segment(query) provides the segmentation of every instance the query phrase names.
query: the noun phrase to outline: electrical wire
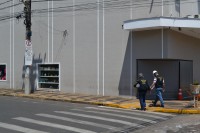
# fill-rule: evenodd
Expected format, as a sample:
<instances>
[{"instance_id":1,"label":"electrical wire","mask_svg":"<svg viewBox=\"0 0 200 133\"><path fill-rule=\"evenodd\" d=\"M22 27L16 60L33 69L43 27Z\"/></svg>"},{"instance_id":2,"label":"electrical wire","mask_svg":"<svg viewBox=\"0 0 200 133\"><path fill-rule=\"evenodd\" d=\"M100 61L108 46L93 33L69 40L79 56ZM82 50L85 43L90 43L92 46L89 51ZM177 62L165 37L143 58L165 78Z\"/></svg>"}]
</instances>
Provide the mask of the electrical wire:
<instances>
[{"instance_id":1,"label":"electrical wire","mask_svg":"<svg viewBox=\"0 0 200 133\"><path fill-rule=\"evenodd\" d=\"M105 1L105 8L103 9L107 10L118 9L122 9L127 8L134 7L134 9L145 7L149 6L150 4L151 3L142 4L132 3L134 4L130 5L130 1L126 1L116 0L114 2L110 3L109 2L111 1ZM88 10L86 11L92 10L96 10L97 8L97 4L96 2L94 3L88 3L79 5L75 5L75 11L79 11ZM50 13L53 9L54 12L65 12L72 11L73 7L74 6L63 6L61 7L56 7L52 9L49 9ZM32 13L46 13L47 11L47 9L37 9L32 11L34 12ZM155 2L154 4L154 8L156 6L161 6L161 2ZM165 5L170 5L174 4L174 2L172 3L165 3ZM102 8L101 4L103 3L100 3L100 7ZM169 2L171 2L170 0Z\"/></svg>"},{"instance_id":2,"label":"electrical wire","mask_svg":"<svg viewBox=\"0 0 200 133\"><path fill-rule=\"evenodd\" d=\"M9 6L1 8L0 9L1 10L2 10L14 7L22 4L23 3L19 3Z\"/></svg>"},{"instance_id":3,"label":"electrical wire","mask_svg":"<svg viewBox=\"0 0 200 133\"><path fill-rule=\"evenodd\" d=\"M10 0L0 3L0 5L2 5L12 1L13 0Z\"/></svg>"},{"instance_id":4,"label":"electrical wire","mask_svg":"<svg viewBox=\"0 0 200 133\"><path fill-rule=\"evenodd\" d=\"M106 0L108 1L104 1L105 9L109 9L110 7L110 9L118 7L122 7L133 6L136 8L141 7L146 7L150 5L151 3L152 2L141 3L141 1L136 3L137 2L133 2L133 5L130 5L130 0L124 0L126 1L118 0L108 0L110 1ZM89 3L77 5L75 5L75 8L79 8L80 11L80 8L78 7L84 7L82 8L83 10L87 9L91 9L91 5L94 8L96 8L98 4L102 5L102 2L98 3L97 2L92 2L94 3ZM2 10L16 6L20 5L23 3L20 3L16 4L9 6L1 8L0 9L1 10ZM32 3L52 1L52 0L48 0L44 0L36 1L33 0ZM161 2L153 2L154 6L161 6ZM169 1L164 1L165 3L165 5L168 5L166 4L173 1L171 0L167 0ZM55 2L56 1L70 1L68 0L53 0L53 1ZM189 1L187 0L182 0L181 4L182 3L183 5L183 1ZM69 8L69 6L65 6L67 7L60 7L63 8ZM12 1L10 0L6 2ZM174 0L173 3L175 3ZM59 8L58 6L57 8ZM55 9L54 7L53 9Z\"/></svg>"},{"instance_id":5,"label":"electrical wire","mask_svg":"<svg viewBox=\"0 0 200 133\"><path fill-rule=\"evenodd\" d=\"M123 1L121 0L112 0L110 1L105 1L104 6L105 4L105 8L103 9L108 9L121 8L121 9L125 8L134 7L136 10L136 8L147 7L151 4L150 2L146 3L132 3L134 4L130 5L130 0L126 1L128 0ZM98 3L96 2L92 2L94 3L88 3L84 4L76 5L75 6L76 11L87 10L95 9L97 8L97 4L100 4L101 10L102 8L102 2ZM56 7L49 10L51 13L51 10L55 10L55 12L70 11L72 10L73 6L64 6L60 7ZM34 12L41 13L45 13L47 9L38 9L34 10ZM165 5L171 5L176 3L171 1L173 0L169 1L165 1ZM154 2L154 7L158 6L162 6L162 3L160 2ZM186 2L189 3L195 3L193 2L189 2L188 0L184 0L180 3L182 4L186 4ZM50 0L46 0L44 1L48 1ZM185 3L182 2L185 1Z\"/></svg>"},{"instance_id":6,"label":"electrical wire","mask_svg":"<svg viewBox=\"0 0 200 133\"><path fill-rule=\"evenodd\" d=\"M52 11L56 13L63 12L72 12L74 7L75 11L87 11L96 10L98 4L101 9L103 8L102 3L103 2L92 2L90 3L82 3L74 5L64 6L60 6L48 9L47 8L41 9L36 9L32 10L33 16L37 16L37 14L44 14ZM104 1L104 8L105 10L120 9L132 8L136 9L145 7L149 7L152 3L148 1L148 2L145 0L139 0L141 1L135 0L135 2L131 2L134 4L130 4L130 0L106 0L108 1ZM16 17L17 14L19 15L19 13L23 13L24 12L20 12L16 13L11 17L9 16L11 15L0 16L0 21L1 21ZM182 0L182 1L178 3L182 3L181 4L195 3L200 1L200 0L196 1L186 0ZM164 5L174 5L176 2L173 0L167 0L169 1L164 1ZM0 9L1 10L2 10L20 5L23 3L18 3L13 5L1 8ZM32 0L32 3L45 2L51 1L52 3L52 0ZM160 2L153 2L153 6L155 7L158 6L162 6L162 3ZM70 0L53 0L55 2L68 1ZM8 0L8 1L1 3L0 4L4 4L9 2L13 0Z\"/></svg>"}]
</instances>

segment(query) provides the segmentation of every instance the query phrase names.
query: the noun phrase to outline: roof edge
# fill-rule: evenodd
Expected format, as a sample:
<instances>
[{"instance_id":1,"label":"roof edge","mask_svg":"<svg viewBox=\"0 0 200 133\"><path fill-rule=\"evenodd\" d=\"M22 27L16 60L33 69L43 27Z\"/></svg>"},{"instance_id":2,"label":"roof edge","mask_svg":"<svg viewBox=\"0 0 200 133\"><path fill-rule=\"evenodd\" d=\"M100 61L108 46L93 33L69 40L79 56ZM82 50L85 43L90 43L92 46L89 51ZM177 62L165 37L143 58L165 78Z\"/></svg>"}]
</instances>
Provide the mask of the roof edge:
<instances>
[{"instance_id":1,"label":"roof edge","mask_svg":"<svg viewBox=\"0 0 200 133\"><path fill-rule=\"evenodd\" d=\"M156 29L164 27L173 27L190 28L200 28L200 19L194 18L181 18L163 17L154 17L150 18L147 18L131 20L124 21L123 28L125 30L141 30Z\"/></svg>"}]
</instances>

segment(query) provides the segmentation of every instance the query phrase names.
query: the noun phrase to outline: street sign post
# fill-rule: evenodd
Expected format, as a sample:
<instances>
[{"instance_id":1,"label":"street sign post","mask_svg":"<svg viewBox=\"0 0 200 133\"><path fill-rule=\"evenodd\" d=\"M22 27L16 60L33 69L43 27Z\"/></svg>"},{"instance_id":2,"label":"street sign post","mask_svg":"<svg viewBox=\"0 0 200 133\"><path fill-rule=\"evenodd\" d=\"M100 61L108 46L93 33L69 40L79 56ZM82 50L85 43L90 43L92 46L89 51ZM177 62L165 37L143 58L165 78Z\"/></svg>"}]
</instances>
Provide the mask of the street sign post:
<instances>
[{"instance_id":1,"label":"street sign post","mask_svg":"<svg viewBox=\"0 0 200 133\"><path fill-rule=\"evenodd\" d=\"M26 67L27 65L31 66L32 64L33 53L32 50L32 44L30 40L25 40L25 63Z\"/></svg>"},{"instance_id":2,"label":"street sign post","mask_svg":"<svg viewBox=\"0 0 200 133\"><path fill-rule=\"evenodd\" d=\"M31 92L30 77L30 68L32 64L33 54L32 49L32 45L31 41L27 39L26 41L25 39L25 68L26 66L25 71L25 94L30 94Z\"/></svg>"}]
</instances>

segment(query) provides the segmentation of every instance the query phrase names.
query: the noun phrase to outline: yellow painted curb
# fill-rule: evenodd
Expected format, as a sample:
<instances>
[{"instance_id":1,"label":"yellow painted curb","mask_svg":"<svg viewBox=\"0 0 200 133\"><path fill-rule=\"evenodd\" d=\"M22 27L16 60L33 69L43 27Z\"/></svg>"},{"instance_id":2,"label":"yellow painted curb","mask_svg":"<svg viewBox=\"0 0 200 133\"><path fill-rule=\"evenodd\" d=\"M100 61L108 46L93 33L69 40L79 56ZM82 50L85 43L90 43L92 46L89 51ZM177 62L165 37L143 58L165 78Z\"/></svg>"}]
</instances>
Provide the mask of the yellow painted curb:
<instances>
[{"instance_id":1,"label":"yellow painted curb","mask_svg":"<svg viewBox=\"0 0 200 133\"><path fill-rule=\"evenodd\" d=\"M89 104L100 105L114 107L118 108L131 109L140 108L140 106L139 102L135 101L134 101L131 103L124 103L118 104L114 102L108 102L110 101L105 102L91 101L84 101L84 99L76 99L76 101L73 97L72 99L68 97L64 98L58 97L60 98L58 98L54 96L50 97L47 95L48 96L43 95L31 94L27 95L23 93L5 92L1 93L0 94L0 95L7 96L14 96L30 98L36 99L51 100L64 101L69 102L84 103ZM169 113L184 114L200 114L200 109L173 109L169 108L153 107L148 107L148 105L150 102L149 100L147 103L147 109L148 111L157 112Z\"/></svg>"},{"instance_id":2,"label":"yellow painted curb","mask_svg":"<svg viewBox=\"0 0 200 133\"><path fill-rule=\"evenodd\" d=\"M170 113L184 114L200 114L200 110L196 109L197 110L193 109L155 109L151 111L157 112Z\"/></svg>"},{"instance_id":3,"label":"yellow painted curb","mask_svg":"<svg viewBox=\"0 0 200 133\"><path fill-rule=\"evenodd\" d=\"M140 108L140 104L138 103L127 103L125 104L120 104L119 107L127 109Z\"/></svg>"},{"instance_id":4,"label":"yellow painted curb","mask_svg":"<svg viewBox=\"0 0 200 133\"><path fill-rule=\"evenodd\" d=\"M147 107L148 112L149 111L156 112L169 113L184 114L200 114L200 110L196 109L198 110L192 109L172 109L168 108L154 107ZM109 104L103 104L106 106L121 108L127 109L140 108L140 107L139 103L135 103L127 104L129 103L125 104L117 104L111 103Z\"/></svg>"}]
</instances>

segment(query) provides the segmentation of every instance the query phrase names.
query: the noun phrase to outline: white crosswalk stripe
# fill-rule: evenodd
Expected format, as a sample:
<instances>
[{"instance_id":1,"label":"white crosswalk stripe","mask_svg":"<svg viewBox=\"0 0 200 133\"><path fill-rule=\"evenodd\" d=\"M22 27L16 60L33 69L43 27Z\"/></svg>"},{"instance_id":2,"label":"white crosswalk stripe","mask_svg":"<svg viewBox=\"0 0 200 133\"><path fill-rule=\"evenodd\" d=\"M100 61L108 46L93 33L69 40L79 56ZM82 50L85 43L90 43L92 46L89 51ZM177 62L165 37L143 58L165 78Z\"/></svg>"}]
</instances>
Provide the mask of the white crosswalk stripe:
<instances>
[{"instance_id":1,"label":"white crosswalk stripe","mask_svg":"<svg viewBox=\"0 0 200 133\"><path fill-rule=\"evenodd\" d=\"M110 116L114 116L124 118L136 120L143 121L151 123L158 123L155 121L151 120L142 118L134 117L123 115L111 113L102 112L92 111L86 111L78 109L72 109L75 110L85 112L89 112L93 113L106 115Z\"/></svg>"},{"instance_id":2,"label":"white crosswalk stripe","mask_svg":"<svg viewBox=\"0 0 200 133\"><path fill-rule=\"evenodd\" d=\"M81 133L96 133L96 132L83 129L72 127L64 125L53 123L41 121L28 118L22 117L15 117L17 118L12 118L14 119L30 123L32 123L40 125L52 127L62 129L76 132Z\"/></svg>"},{"instance_id":3,"label":"white crosswalk stripe","mask_svg":"<svg viewBox=\"0 0 200 133\"><path fill-rule=\"evenodd\" d=\"M124 113L125 114L132 115L141 116L141 117L145 116L149 117L154 118L165 120L169 119L164 117L158 116L157 117L156 113L154 114L150 114L146 112L136 111L125 110L127 111L123 110L118 110L111 108L102 108L90 107L86 107L86 108L94 110L104 111L113 112ZM171 116L170 114L169 116Z\"/></svg>"},{"instance_id":4,"label":"white crosswalk stripe","mask_svg":"<svg viewBox=\"0 0 200 133\"><path fill-rule=\"evenodd\" d=\"M161 115L161 116L177 116L173 114L169 114L170 113L150 112L150 111L145 111L145 114L153 114L154 116L155 114ZM114 110L133 111L133 112L142 112L137 110L130 110L130 109L120 109L119 107L118 109L114 108L114 107L108 107L108 106L97 106L101 108L115 109ZM91 107L87 107L87 108L91 108ZM93 107L92 108L93 108ZM143 113L144 113L144 112Z\"/></svg>"},{"instance_id":5,"label":"white crosswalk stripe","mask_svg":"<svg viewBox=\"0 0 200 133\"><path fill-rule=\"evenodd\" d=\"M59 116L47 114L37 114L35 115L49 118L61 120L66 121L77 123L87 125L98 127L107 129L112 130L112 129L116 129L116 127L111 126L103 124L100 124L93 122L86 121L80 120L69 118Z\"/></svg>"},{"instance_id":6,"label":"white crosswalk stripe","mask_svg":"<svg viewBox=\"0 0 200 133\"><path fill-rule=\"evenodd\" d=\"M100 106L98 107L92 107L78 108L74 108L70 109L67 111L56 111L52 112L53 114L40 113L36 114L34 114L38 117L36 118L19 117L11 118L21 123L16 123L18 124L0 122L0 128L4 128L6 130L10 130L25 133L47 133L52 132L51 130L46 128L42 129L41 127L45 126L47 127L51 127L53 131L61 130L65 130L68 132L85 133L108 132L116 132L131 131L139 129L137 128L142 128L148 125L157 123L157 122L162 120L166 120L177 115L159 113L153 112L143 111L131 110L119 109L108 107ZM27 127L26 128L24 124L22 127L22 122L26 122L26 126L30 124L38 125L43 131L40 131L35 129L31 129L32 126ZM66 121L65 125L62 123Z\"/></svg>"},{"instance_id":7,"label":"white crosswalk stripe","mask_svg":"<svg viewBox=\"0 0 200 133\"><path fill-rule=\"evenodd\" d=\"M143 126L138 124L125 121L121 120L108 118L104 117L96 116L83 114L75 113L63 111L56 111L54 112L64 114L78 116L83 117L96 119L101 120L107 121L115 123L120 123L125 125L129 125L139 127L143 127Z\"/></svg>"},{"instance_id":8,"label":"white crosswalk stripe","mask_svg":"<svg viewBox=\"0 0 200 133\"><path fill-rule=\"evenodd\" d=\"M32 129L24 127L11 124L5 123L0 122L0 127L3 128L15 131L26 133L47 133L49 132L45 132Z\"/></svg>"}]
</instances>

